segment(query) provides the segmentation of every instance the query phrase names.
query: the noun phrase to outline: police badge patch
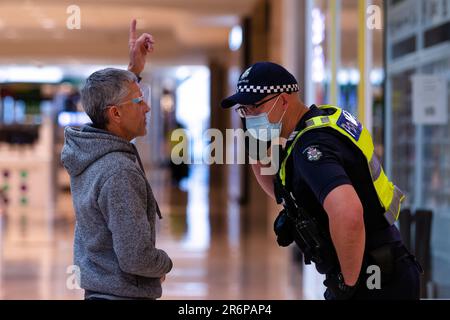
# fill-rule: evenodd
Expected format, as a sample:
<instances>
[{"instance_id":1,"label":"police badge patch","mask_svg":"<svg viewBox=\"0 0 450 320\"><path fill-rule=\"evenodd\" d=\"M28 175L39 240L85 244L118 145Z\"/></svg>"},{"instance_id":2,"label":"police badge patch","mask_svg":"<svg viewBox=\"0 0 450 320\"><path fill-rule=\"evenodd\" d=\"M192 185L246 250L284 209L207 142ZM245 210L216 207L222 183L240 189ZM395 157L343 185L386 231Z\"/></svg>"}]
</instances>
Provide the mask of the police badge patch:
<instances>
[{"instance_id":1,"label":"police badge patch","mask_svg":"<svg viewBox=\"0 0 450 320\"><path fill-rule=\"evenodd\" d=\"M322 152L316 147L318 146L310 146L304 150L303 154L306 154L308 161L316 161L320 160L322 156Z\"/></svg>"},{"instance_id":2,"label":"police badge patch","mask_svg":"<svg viewBox=\"0 0 450 320\"><path fill-rule=\"evenodd\" d=\"M250 81L246 78L248 78L252 69L252 67L249 67L240 77L238 83L239 84L247 83Z\"/></svg>"},{"instance_id":3,"label":"police badge patch","mask_svg":"<svg viewBox=\"0 0 450 320\"><path fill-rule=\"evenodd\" d=\"M361 135L363 129L362 125L353 115L348 112L344 110L343 110L336 124L344 130L352 137L357 141L358 141Z\"/></svg>"},{"instance_id":4,"label":"police badge patch","mask_svg":"<svg viewBox=\"0 0 450 320\"><path fill-rule=\"evenodd\" d=\"M250 72L252 69L252 67L250 67L242 74L240 79L242 80L248 77L250 73Z\"/></svg>"}]
</instances>

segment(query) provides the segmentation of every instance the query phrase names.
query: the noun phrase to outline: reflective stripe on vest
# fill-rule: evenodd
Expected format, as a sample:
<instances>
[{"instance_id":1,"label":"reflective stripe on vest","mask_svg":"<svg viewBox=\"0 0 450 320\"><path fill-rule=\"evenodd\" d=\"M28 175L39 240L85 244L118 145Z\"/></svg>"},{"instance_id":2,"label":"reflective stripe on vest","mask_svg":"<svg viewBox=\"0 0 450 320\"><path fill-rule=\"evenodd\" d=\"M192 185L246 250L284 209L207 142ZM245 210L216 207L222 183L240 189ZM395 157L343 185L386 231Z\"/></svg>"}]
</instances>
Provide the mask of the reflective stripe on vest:
<instances>
[{"instance_id":1,"label":"reflective stripe on vest","mask_svg":"<svg viewBox=\"0 0 450 320\"><path fill-rule=\"evenodd\" d=\"M377 195L381 205L386 210L384 216L390 225L394 224L398 218L402 202L405 197L401 190L392 183L385 174L380 162L374 152L374 145L369 131L364 127L349 113L339 108L332 106L327 105L318 107L323 110L328 109L336 110L332 115L314 117L306 121L306 127L302 131L298 133L293 142L289 147L281 165L279 175L283 185L286 186L286 163L298 139L305 133L314 129L326 127L332 128L352 141L364 155L368 162L368 166Z\"/></svg>"}]
</instances>

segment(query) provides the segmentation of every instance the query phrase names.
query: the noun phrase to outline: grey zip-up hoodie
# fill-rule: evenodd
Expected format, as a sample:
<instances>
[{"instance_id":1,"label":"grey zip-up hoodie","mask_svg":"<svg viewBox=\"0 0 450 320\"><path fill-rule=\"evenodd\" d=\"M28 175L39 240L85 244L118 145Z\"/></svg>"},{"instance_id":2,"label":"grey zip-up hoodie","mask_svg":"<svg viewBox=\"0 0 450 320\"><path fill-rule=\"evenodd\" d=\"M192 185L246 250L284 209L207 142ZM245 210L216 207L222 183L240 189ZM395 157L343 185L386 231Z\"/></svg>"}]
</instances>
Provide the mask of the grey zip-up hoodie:
<instances>
[{"instance_id":1,"label":"grey zip-up hoodie","mask_svg":"<svg viewBox=\"0 0 450 320\"><path fill-rule=\"evenodd\" d=\"M70 176L72 196L76 215L74 246L74 262L80 269L81 289L120 297L157 299L162 295L160 278L172 269L172 261L165 252L155 247L155 224L156 214L160 215L158 206L144 172L137 150L133 144L106 131L87 125L80 129L68 127L65 130L65 142L62 152L61 159Z\"/></svg>"}]
</instances>

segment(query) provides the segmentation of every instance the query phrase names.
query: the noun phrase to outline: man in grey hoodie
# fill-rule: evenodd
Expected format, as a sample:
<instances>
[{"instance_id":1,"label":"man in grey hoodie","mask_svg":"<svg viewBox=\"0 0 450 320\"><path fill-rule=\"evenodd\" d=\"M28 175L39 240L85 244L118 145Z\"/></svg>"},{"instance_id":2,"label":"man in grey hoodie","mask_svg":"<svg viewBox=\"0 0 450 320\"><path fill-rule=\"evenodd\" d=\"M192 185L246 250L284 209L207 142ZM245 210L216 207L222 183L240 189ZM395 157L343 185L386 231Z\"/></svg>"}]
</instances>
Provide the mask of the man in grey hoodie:
<instances>
[{"instance_id":1,"label":"man in grey hoodie","mask_svg":"<svg viewBox=\"0 0 450 320\"><path fill-rule=\"evenodd\" d=\"M162 296L161 284L172 267L172 261L165 252L155 247L155 223L156 215L161 216L158 206L146 177L137 149L130 141L135 138L146 134L146 115L150 110L137 83L138 79L133 72L110 68L95 72L87 79L81 94L82 104L92 123L79 129L69 127L65 128L65 142L62 153L62 163L70 175L72 196L76 215L74 246L74 262L80 269L80 286L85 290L85 299L155 299ZM153 42L152 37L145 33L137 41L134 35L136 24L133 20L130 37L130 69L138 73L143 69L145 62L145 54L151 51Z\"/></svg>"}]
</instances>

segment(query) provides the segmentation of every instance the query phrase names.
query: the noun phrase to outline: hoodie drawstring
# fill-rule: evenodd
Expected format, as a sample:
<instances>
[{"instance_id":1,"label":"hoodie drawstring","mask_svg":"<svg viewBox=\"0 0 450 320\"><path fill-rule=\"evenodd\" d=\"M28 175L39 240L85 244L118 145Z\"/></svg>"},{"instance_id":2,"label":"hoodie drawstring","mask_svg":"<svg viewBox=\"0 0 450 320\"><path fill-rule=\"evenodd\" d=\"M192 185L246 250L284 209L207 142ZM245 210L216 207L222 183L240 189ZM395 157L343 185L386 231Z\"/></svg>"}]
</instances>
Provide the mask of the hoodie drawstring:
<instances>
[{"instance_id":1,"label":"hoodie drawstring","mask_svg":"<svg viewBox=\"0 0 450 320\"><path fill-rule=\"evenodd\" d=\"M130 144L133 146L134 152L138 161L138 163L145 177L145 172L140 156L136 147L134 144ZM160 220L162 217L160 209L158 204L155 198L156 212L158 216Z\"/></svg>"}]
</instances>

